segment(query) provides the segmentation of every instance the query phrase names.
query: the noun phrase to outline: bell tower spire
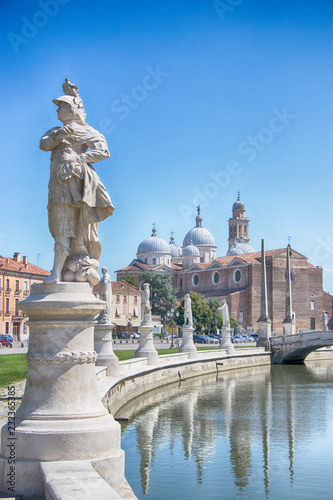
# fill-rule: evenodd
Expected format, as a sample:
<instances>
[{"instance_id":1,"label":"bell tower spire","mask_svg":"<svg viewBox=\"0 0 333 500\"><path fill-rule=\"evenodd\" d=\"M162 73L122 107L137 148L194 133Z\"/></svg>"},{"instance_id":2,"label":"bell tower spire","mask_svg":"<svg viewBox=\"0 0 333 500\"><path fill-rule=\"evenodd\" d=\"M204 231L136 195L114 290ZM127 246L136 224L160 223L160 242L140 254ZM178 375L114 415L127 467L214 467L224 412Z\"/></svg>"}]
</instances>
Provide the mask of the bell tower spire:
<instances>
[{"instance_id":1,"label":"bell tower spire","mask_svg":"<svg viewBox=\"0 0 333 500\"><path fill-rule=\"evenodd\" d=\"M241 241L248 244L250 240L249 235L249 219L245 217L245 207L244 203L240 200L240 193L238 190L238 196L236 201L233 205L232 210L232 216L228 222L229 226L229 230L228 247L229 249L234 245Z\"/></svg>"}]
</instances>

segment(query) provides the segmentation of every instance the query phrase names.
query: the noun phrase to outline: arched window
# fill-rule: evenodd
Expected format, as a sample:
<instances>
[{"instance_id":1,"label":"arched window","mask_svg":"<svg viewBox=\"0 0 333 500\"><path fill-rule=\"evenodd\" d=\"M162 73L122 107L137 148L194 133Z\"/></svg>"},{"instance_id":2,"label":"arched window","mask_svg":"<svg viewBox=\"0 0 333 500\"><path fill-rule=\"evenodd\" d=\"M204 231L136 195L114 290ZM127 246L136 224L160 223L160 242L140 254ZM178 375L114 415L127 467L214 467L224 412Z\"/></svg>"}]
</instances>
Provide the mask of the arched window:
<instances>
[{"instance_id":1,"label":"arched window","mask_svg":"<svg viewBox=\"0 0 333 500\"><path fill-rule=\"evenodd\" d=\"M220 280L220 276L219 271L218 273L217 271L212 274L212 282L215 286L216 285L218 284Z\"/></svg>"},{"instance_id":2,"label":"arched window","mask_svg":"<svg viewBox=\"0 0 333 500\"><path fill-rule=\"evenodd\" d=\"M240 270L238 269L234 271L233 279L235 283L239 283L241 280L242 275Z\"/></svg>"},{"instance_id":3,"label":"arched window","mask_svg":"<svg viewBox=\"0 0 333 500\"><path fill-rule=\"evenodd\" d=\"M192 277L192 285L196 287L197 285L198 287L199 281L200 281L199 276L198 274L194 274Z\"/></svg>"}]
</instances>

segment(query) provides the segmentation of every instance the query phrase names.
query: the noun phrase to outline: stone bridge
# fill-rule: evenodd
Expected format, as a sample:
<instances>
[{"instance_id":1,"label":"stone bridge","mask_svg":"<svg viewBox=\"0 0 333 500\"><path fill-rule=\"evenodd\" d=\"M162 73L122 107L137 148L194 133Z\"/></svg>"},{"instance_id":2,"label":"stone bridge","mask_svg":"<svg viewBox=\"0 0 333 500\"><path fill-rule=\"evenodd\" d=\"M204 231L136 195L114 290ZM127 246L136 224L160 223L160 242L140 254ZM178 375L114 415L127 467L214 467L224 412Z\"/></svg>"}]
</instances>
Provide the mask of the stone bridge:
<instances>
[{"instance_id":1,"label":"stone bridge","mask_svg":"<svg viewBox=\"0 0 333 500\"><path fill-rule=\"evenodd\" d=\"M321 331L302 333L291 335L281 335L270 338L271 352L271 360L272 364L298 363L298 364L303 363L305 359L311 352L323 347L327 347L333 345L333 331Z\"/></svg>"}]
</instances>

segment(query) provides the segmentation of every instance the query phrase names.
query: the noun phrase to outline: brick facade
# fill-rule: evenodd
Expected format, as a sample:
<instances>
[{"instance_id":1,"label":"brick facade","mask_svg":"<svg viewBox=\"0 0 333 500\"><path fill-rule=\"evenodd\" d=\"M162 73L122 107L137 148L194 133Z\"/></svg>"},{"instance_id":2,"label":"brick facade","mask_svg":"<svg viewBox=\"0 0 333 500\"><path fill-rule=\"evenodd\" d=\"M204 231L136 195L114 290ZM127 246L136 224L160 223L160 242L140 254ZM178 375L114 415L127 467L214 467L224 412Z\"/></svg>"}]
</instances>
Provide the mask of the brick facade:
<instances>
[{"instance_id":1,"label":"brick facade","mask_svg":"<svg viewBox=\"0 0 333 500\"><path fill-rule=\"evenodd\" d=\"M201 294L208 298L228 299L230 314L245 328L250 326L257 330L257 321L260 315L261 273L261 253L255 253L217 258L207 263L197 263L185 268L178 264L173 264L171 268L164 266L150 268L139 261L135 260L128 267L118 271L118 280L121 275L131 272L138 277L141 272L166 272L171 274L173 287L178 291L177 298L181 299L186 293L192 290ZM292 299L297 329L322 329L322 312L327 310L329 317L329 325L333 326L333 296L323 291L322 282L322 268L309 264L307 258L291 248ZM272 321L272 328L279 332L283 329L282 323L285 317L286 283L286 249L278 249L266 252L267 290L269 315Z\"/></svg>"}]
</instances>

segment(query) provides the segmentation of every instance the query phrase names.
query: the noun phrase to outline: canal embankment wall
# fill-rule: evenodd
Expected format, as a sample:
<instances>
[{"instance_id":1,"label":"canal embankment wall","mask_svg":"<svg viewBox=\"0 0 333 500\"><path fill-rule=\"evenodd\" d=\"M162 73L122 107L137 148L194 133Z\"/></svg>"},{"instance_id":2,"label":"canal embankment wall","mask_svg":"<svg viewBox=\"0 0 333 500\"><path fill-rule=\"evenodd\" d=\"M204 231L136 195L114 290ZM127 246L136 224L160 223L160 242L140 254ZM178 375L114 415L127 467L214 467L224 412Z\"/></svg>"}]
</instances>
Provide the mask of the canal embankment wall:
<instances>
[{"instance_id":1,"label":"canal embankment wall","mask_svg":"<svg viewBox=\"0 0 333 500\"><path fill-rule=\"evenodd\" d=\"M198 351L198 359L189 359L188 354L175 354L159 356L157 365L150 365L148 358L137 358L120 362L115 376L106 376L106 368L100 367L97 377L98 390L102 401L104 405L112 415L117 415L123 406L133 399L149 391L171 383L211 373L270 364L270 353L261 348L243 348L233 354L227 354L225 350Z\"/></svg>"}]
</instances>

